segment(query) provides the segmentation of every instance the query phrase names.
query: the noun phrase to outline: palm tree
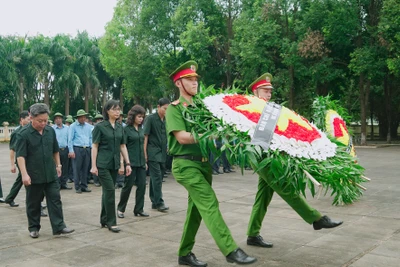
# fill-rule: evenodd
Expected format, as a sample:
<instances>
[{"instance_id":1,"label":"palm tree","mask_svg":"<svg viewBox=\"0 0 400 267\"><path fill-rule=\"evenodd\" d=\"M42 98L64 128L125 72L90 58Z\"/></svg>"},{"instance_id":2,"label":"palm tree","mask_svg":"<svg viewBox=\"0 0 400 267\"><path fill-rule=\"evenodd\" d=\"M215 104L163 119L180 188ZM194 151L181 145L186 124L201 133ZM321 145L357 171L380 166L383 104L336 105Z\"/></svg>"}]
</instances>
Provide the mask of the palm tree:
<instances>
[{"instance_id":1,"label":"palm tree","mask_svg":"<svg viewBox=\"0 0 400 267\"><path fill-rule=\"evenodd\" d=\"M58 99L62 99L65 103L65 115L70 115L70 99L75 98L78 94L81 86L81 82L79 76L75 72L74 66L76 61L73 55L75 54L75 48L73 43L71 39L68 35L56 35L53 40L53 47L52 52L54 63L53 70L55 78L55 97Z\"/></svg>"},{"instance_id":2,"label":"palm tree","mask_svg":"<svg viewBox=\"0 0 400 267\"><path fill-rule=\"evenodd\" d=\"M97 61L99 63L100 51L97 45L97 41L90 38L85 30L84 32L78 32L77 36L74 40L74 45L76 46L76 50L74 55L76 60L75 65L75 69L80 78L81 81L84 86L84 91L85 111L88 112L89 110L89 99L92 92L93 88L98 88L100 84L97 75L95 66Z\"/></svg>"}]
</instances>

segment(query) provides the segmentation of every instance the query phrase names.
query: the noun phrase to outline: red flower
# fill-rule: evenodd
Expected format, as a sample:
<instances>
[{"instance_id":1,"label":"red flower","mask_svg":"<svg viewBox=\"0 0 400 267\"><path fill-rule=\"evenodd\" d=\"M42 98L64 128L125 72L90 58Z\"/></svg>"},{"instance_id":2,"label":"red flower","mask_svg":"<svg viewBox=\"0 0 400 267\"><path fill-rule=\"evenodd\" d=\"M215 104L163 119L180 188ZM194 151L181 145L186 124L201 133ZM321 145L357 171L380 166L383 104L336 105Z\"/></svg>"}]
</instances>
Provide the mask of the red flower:
<instances>
[{"instance_id":1,"label":"red flower","mask_svg":"<svg viewBox=\"0 0 400 267\"><path fill-rule=\"evenodd\" d=\"M251 121L258 123L258 122L260 118L261 114L256 112L251 112L237 109L236 107L243 105L249 104L250 102L245 96L241 95L228 95L223 98L223 102L229 106L232 109L244 115L245 116Z\"/></svg>"}]
</instances>

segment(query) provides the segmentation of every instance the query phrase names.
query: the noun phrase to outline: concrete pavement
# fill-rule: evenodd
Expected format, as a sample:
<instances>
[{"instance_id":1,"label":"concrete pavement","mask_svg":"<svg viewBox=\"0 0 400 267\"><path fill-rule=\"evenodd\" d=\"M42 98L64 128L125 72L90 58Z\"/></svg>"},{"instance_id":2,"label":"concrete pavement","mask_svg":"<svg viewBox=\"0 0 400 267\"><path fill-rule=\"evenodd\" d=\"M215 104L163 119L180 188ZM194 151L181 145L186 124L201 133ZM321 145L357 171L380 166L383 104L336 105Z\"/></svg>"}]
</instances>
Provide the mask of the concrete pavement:
<instances>
[{"instance_id":1,"label":"concrete pavement","mask_svg":"<svg viewBox=\"0 0 400 267\"><path fill-rule=\"evenodd\" d=\"M308 198L310 204L331 218L344 220L344 225L334 229L315 231L296 214L279 196L275 195L270 205L261 233L265 239L274 243L274 248L259 248L246 246L246 229L257 186L257 176L248 170L243 177L238 170L234 173L215 176L213 186L219 199L221 211L237 243L249 254L258 258L258 262L250 266L279 266L283 267L302 266L318 267L323 266L343 266L362 267L376 266L395 267L400 266L400 146L357 149L359 161L367 170L366 175L373 180L365 185L368 189L358 202L347 206L331 206L332 198L328 196L322 196L318 199ZM30 239L27 227L27 220L25 212L25 191L23 187L16 200L21 206L17 208L12 208L5 204L0 204L0 266L26 267L58 266L62 267L71 266L136 266L140 267L177 266L177 250L181 236L187 205L187 192L169 175L163 186L164 199L170 209L166 214L151 210L151 202L146 191L145 210L151 216L147 218L134 217L132 210L134 205L134 191L131 196L124 219L117 219L122 232L115 234L100 226L99 221L101 189L91 185L92 193L76 194L74 190L61 190L65 221L68 227L75 228L75 232L67 236L53 236L48 218L42 218L42 228L38 239ZM203 223L197 235L196 245L193 251L200 260L208 262L209 266L231 266L220 252ZM7 195L16 176L9 171L8 143L0 145L0 171L4 197ZM116 190L117 200L121 190Z\"/></svg>"}]
</instances>

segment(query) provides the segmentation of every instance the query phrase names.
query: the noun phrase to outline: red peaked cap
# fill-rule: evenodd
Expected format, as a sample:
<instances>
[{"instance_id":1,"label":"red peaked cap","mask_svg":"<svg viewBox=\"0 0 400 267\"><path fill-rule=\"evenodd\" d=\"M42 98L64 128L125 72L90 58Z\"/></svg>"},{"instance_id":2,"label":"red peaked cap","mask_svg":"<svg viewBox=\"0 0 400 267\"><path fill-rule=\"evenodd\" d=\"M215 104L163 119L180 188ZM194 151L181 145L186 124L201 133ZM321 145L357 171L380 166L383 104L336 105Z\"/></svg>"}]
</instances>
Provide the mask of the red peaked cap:
<instances>
[{"instance_id":1,"label":"red peaked cap","mask_svg":"<svg viewBox=\"0 0 400 267\"><path fill-rule=\"evenodd\" d=\"M262 75L253 82L249 87L253 92L259 88L259 87L263 86L267 86L267 88L273 89L271 82L272 78L272 75L269 73L265 73Z\"/></svg>"},{"instance_id":2,"label":"red peaked cap","mask_svg":"<svg viewBox=\"0 0 400 267\"><path fill-rule=\"evenodd\" d=\"M194 77L192 76L200 77L196 72L196 71L198 67L197 63L194 61L187 61L179 67L172 73L171 72L170 77L174 82L178 80L179 79L186 77Z\"/></svg>"}]
</instances>

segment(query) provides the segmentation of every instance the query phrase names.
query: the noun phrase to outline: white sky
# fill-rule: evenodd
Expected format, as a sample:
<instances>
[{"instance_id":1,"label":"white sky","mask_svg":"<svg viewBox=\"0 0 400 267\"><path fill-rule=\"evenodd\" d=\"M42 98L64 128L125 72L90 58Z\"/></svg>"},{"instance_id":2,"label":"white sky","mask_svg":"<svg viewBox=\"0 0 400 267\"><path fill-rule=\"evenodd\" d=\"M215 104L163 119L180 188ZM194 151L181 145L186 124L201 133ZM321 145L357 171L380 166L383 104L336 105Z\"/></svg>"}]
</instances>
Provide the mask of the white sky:
<instances>
[{"instance_id":1,"label":"white sky","mask_svg":"<svg viewBox=\"0 0 400 267\"><path fill-rule=\"evenodd\" d=\"M39 33L48 36L53 36L59 33L69 34L75 36L78 30L82 31L86 30L90 36L101 36L105 33L104 26L112 19L114 8L118 0L0 0L0 35L17 35L22 36L26 35L33 36Z\"/></svg>"}]
</instances>

